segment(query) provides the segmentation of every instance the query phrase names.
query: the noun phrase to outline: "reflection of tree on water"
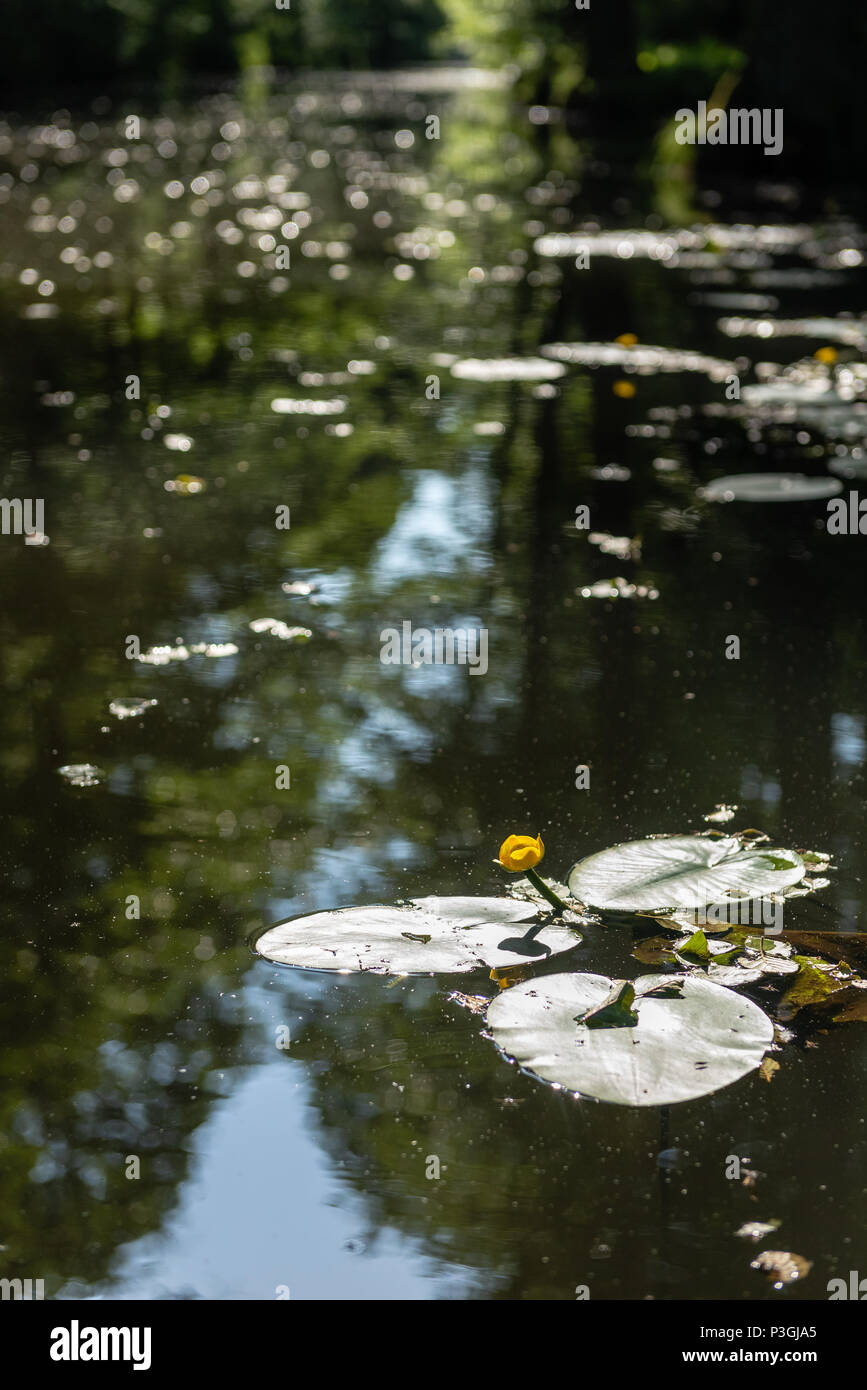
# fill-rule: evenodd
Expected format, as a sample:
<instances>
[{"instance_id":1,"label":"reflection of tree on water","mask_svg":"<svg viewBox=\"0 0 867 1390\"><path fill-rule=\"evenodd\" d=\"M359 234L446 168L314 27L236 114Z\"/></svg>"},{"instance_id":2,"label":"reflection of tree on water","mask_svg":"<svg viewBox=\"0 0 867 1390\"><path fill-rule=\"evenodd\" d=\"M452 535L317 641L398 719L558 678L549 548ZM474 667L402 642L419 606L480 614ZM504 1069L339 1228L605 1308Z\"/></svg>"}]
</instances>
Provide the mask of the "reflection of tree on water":
<instances>
[{"instance_id":1,"label":"reflection of tree on water","mask_svg":"<svg viewBox=\"0 0 867 1390\"><path fill-rule=\"evenodd\" d=\"M292 1058L308 1063L320 1136L334 1166L335 1201L346 1203L346 1188L363 1200L366 1244L373 1249L380 1234L393 1227L414 1240L435 1265L467 1273L477 1297L573 1299L577 1285L587 1284L592 1298L694 1297L696 1287L712 1288L716 1298L772 1297L753 1279L734 1231L757 1212L752 1188L724 1178L726 1153L761 1149L761 1199L792 1212L789 1236L798 1234L799 1175L822 1161L824 1139L811 1128L804 1153L796 1158L776 1140L776 1121L757 1109L744 1121L744 1092L736 1085L706 1101L672 1107L665 1141L660 1140L659 1113L575 1102L534 1081L505 1063L491 1043L480 1037L481 1020L447 1000L432 982L413 980L390 989L383 978L343 979L320 1000L301 1002L305 1022L293 1039ZM826 1233L825 1249L846 1235L847 1212L828 1207L835 1234ZM439 1159L441 1178L429 1178L431 1155ZM461 987L492 989L482 979Z\"/></svg>"},{"instance_id":2,"label":"reflection of tree on water","mask_svg":"<svg viewBox=\"0 0 867 1390\"><path fill-rule=\"evenodd\" d=\"M31 1240L51 1228L55 1278L91 1281L103 1276L114 1245L146 1231L161 1219L186 1168L187 1132L208 1113L203 1078L238 1057L235 1021L223 1018L215 995L248 959L244 950L225 955L242 936L252 900L298 882L298 832L309 835L303 866L316 862L317 848L352 839L360 826L430 844L451 784L448 751L462 741L463 699L457 688L438 716L442 758L418 780L431 738L393 742L397 700L421 732L431 715L397 683L382 685L362 575L408 492L397 471L405 456L405 392L417 389L415 371L355 387L356 435L338 447L317 428L285 452L274 448L268 399L285 387L286 368L267 356L286 343L285 306L265 296L250 311L223 300L230 264L203 273L215 250L207 236L178 247L178 260L155 262L140 250L144 229L164 221L156 189L137 210L89 201L88 223L110 213L115 223L114 316L104 325L64 304L64 333L47 338L23 323L4 373L6 418L20 456L17 483L36 477L49 498L52 545L4 561L7 671L4 752L9 802L5 858L16 872L7 896L16 924L4 947L7 1012L18 1045L7 1053L6 1134L17 1137L7 1185L9 1258L27 1269ZM297 564L352 575L361 588L343 604L303 612L317 636L302 658L247 641L239 662L142 671L122 660L126 633L151 641L236 635L259 608L273 609L280 578ZM361 290L334 300L327 280L293 295L293 336L309 366L337 368L386 329L395 282L371 302L372 268L360 266ZM178 463L139 435L160 400L194 434L208 488L185 513L161 486ZM63 788L55 769L80 749L108 768L110 781L90 795ZM141 692L160 700L143 722L116 726L106 713L109 698ZM442 467L447 440L414 428L412 455L416 468ZM283 760L287 744L297 750L291 807L273 794L271 762ZM34 380L75 391L77 418L42 406ZM264 345L253 405L238 349L245 335ZM367 721L370 761L341 767L338 749ZM386 601L407 612L427 589L396 582ZM440 583L444 601L464 600L467 576L459 566ZM119 389L130 370L144 383L139 419ZM297 529L283 537L268 520L289 496ZM142 1155L145 1179L133 1188L123 1174L128 1153ZM416 329L420 363L435 335L422 319ZM66 460L83 442L94 460L71 471ZM130 894L141 897L141 919L124 916ZM30 695L27 725L18 714L22 689ZM96 285L77 302L88 309L99 292ZM251 475L235 470L242 449ZM12 258L33 256L23 241Z\"/></svg>"}]
</instances>

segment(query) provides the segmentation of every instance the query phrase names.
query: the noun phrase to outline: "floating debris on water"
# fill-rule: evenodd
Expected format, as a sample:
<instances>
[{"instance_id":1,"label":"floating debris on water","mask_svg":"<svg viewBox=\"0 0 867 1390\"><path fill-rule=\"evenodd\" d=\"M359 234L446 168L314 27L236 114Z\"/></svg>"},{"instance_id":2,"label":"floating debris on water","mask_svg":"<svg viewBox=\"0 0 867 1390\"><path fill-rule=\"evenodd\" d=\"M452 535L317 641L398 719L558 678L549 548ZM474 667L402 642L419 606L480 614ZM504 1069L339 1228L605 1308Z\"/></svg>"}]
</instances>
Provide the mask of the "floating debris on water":
<instances>
[{"instance_id":1,"label":"floating debris on water","mask_svg":"<svg viewBox=\"0 0 867 1390\"><path fill-rule=\"evenodd\" d=\"M105 772L93 764L86 763L65 765L58 769L60 775L73 786L80 787L88 787L98 785L106 776Z\"/></svg>"},{"instance_id":2,"label":"floating debris on water","mask_svg":"<svg viewBox=\"0 0 867 1390\"><path fill-rule=\"evenodd\" d=\"M348 403L346 398L336 398L328 400L317 400L286 397L288 398L276 398L271 401L271 411L280 414L306 415L317 416L340 414L345 410Z\"/></svg>"},{"instance_id":3,"label":"floating debris on water","mask_svg":"<svg viewBox=\"0 0 867 1390\"><path fill-rule=\"evenodd\" d=\"M733 819L739 807L736 805L727 805L723 803L717 803L713 812L702 816L706 822L720 824L726 823Z\"/></svg>"},{"instance_id":4,"label":"floating debris on water","mask_svg":"<svg viewBox=\"0 0 867 1390\"><path fill-rule=\"evenodd\" d=\"M631 478L631 470L623 465L612 463L599 467L593 468L590 475L594 480L624 482Z\"/></svg>"},{"instance_id":5,"label":"floating debris on water","mask_svg":"<svg viewBox=\"0 0 867 1390\"><path fill-rule=\"evenodd\" d=\"M306 641L312 637L312 631L301 626L290 626L280 620L268 618L253 620L249 625L250 629L257 633L269 632L272 636L285 641Z\"/></svg>"},{"instance_id":6,"label":"floating debris on water","mask_svg":"<svg viewBox=\"0 0 867 1390\"><path fill-rule=\"evenodd\" d=\"M712 381L721 382L738 370L734 362L712 357L697 351L673 349L658 346L632 345L620 343L558 343L544 344L540 349L541 353L562 363L592 367L616 366L626 367L640 375L649 375L661 372L693 372L706 374Z\"/></svg>"},{"instance_id":7,"label":"floating debris on water","mask_svg":"<svg viewBox=\"0 0 867 1390\"><path fill-rule=\"evenodd\" d=\"M600 552L604 554L610 554L622 560L636 560L640 558L641 550L641 543L639 538L620 537L602 532L589 532L588 537L589 543L599 548Z\"/></svg>"},{"instance_id":8,"label":"floating debris on water","mask_svg":"<svg viewBox=\"0 0 867 1390\"><path fill-rule=\"evenodd\" d=\"M659 232L637 229L602 231L596 228L569 234L561 233L541 235L534 241L534 250L543 257L575 257L583 253L626 260L636 257L659 261L667 267L691 265L697 255L705 254L700 264L712 265L723 261L724 254L741 251L783 254L801 250L813 238L813 229L803 225L714 225L690 228L671 228Z\"/></svg>"},{"instance_id":9,"label":"floating debris on water","mask_svg":"<svg viewBox=\"0 0 867 1390\"><path fill-rule=\"evenodd\" d=\"M760 1270L766 1274L776 1290L806 1277L812 1267L812 1262L797 1254L790 1252L765 1250L751 1262L751 1268Z\"/></svg>"},{"instance_id":10,"label":"floating debris on water","mask_svg":"<svg viewBox=\"0 0 867 1390\"><path fill-rule=\"evenodd\" d=\"M485 382L537 381L558 379L565 374L565 367L540 357L523 358L496 358L484 359L470 358L457 361L451 367L451 374L460 379Z\"/></svg>"},{"instance_id":11,"label":"floating debris on water","mask_svg":"<svg viewBox=\"0 0 867 1390\"><path fill-rule=\"evenodd\" d=\"M191 653L185 645L179 643L174 646L166 645L158 645L150 648L137 658L140 663L158 666L168 665L169 663L188 660Z\"/></svg>"},{"instance_id":12,"label":"floating debris on water","mask_svg":"<svg viewBox=\"0 0 867 1390\"><path fill-rule=\"evenodd\" d=\"M779 306L779 302L775 297L760 294L733 292L695 292L688 296L688 303L715 308L761 312L774 312Z\"/></svg>"},{"instance_id":13,"label":"floating debris on water","mask_svg":"<svg viewBox=\"0 0 867 1390\"><path fill-rule=\"evenodd\" d=\"M659 591L655 588L631 583L619 576L614 578L598 580L593 585L576 590L576 594L584 598L612 599L623 598L645 598L649 600L659 599Z\"/></svg>"},{"instance_id":14,"label":"floating debris on water","mask_svg":"<svg viewBox=\"0 0 867 1390\"><path fill-rule=\"evenodd\" d=\"M45 319L51 319L56 317L59 313L59 309L58 305L50 303L34 303L24 307L20 312L20 317L30 320Z\"/></svg>"},{"instance_id":15,"label":"floating debris on water","mask_svg":"<svg viewBox=\"0 0 867 1390\"><path fill-rule=\"evenodd\" d=\"M180 475L176 478L168 480L164 483L164 490L184 495L193 495L204 491L206 487L205 479L192 475Z\"/></svg>"},{"instance_id":16,"label":"floating debris on water","mask_svg":"<svg viewBox=\"0 0 867 1390\"><path fill-rule=\"evenodd\" d=\"M457 990L448 994L447 998L473 1013L479 1015L484 1014L490 1000L484 995L470 995Z\"/></svg>"},{"instance_id":17,"label":"floating debris on water","mask_svg":"<svg viewBox=\"0 0 867 1390\"><path fill-rule=\"evenodd\" d=\"M306 597L315 592L316 586L305 581L299 581L285 582L281 585L282 591L289 595Z\"/></svg>"},{"instance_id":18,"label":"floating debris on water","mask_svg":"<svg viewBox=\"0 0 867 1390\"><path fill-rule=\"evenodd\" d=\"M233 643L210 643L200 642L187 646L180 641L173 646L161 645L151 647L137 658L141 663L162 666L175 662L186 661L193 655L201 655L213 659L236 655L240 649Z\"/></svg>"},{"instance_id":19,"label":"floating debris on water","mask_svg":"<svg viewBox=\"0 0 867 1390\"><path fill-rule=\"evenodd\" d=\"M121 721L140 717L150 708L158 704L157 699L116 699L109 702L109 712Z\"/></svg>"},{"instance_id":20,"label":"floating debris on water","mask_svg":"<svg viewBox=\"0 0 867 1390\"><path fill-rule=\"evenodd\" d=\"M736 1237L756 1241L773 1233L781 1224L780 1220L775 1219L768 1222L752 1221L744 1223L734 1233Z\"/></svg>"},{"instance_id":21,"label":"floating debris on water","mask_svg":"<svg viewBox=\"0 0 867 1390\"><path fill-rule=\"evenodd\" d=\"M233 643L196 643L189 648L191 654L200 654L210 659L217 659L236 655L240 649Z\"/></svg>"}]
</instances>

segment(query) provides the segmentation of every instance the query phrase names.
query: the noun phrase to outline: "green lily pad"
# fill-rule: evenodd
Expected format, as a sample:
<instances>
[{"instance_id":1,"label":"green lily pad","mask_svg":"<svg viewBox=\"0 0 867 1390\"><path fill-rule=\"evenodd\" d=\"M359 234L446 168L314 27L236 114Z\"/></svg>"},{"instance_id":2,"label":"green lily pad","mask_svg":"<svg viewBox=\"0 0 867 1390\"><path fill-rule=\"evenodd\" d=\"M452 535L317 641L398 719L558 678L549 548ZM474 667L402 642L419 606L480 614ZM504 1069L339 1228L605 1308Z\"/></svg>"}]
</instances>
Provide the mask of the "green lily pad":
<instances>
[{"instance_id":1,"label":"green lily pad","mask_svg":"<svg viewBox=\"0 0 867 1390\"><path fill-rule=\"evenodd\" d=\"M842 485L837 478L813 477L802 474L747 473L718 478L701 490L701 495L708 500L718 502L743 501L769 503L813 500L828 498L842 491Z\"/></svg>"},{"instance_id":2,"label":"green lily pad","mask_svg":"<svg viewBox=\"0 0 867 1390\"><path fill-rule=\"evenodd\" d=\"M773 1041L773 1023L756 1004L706 980L700 973L677 976L646 975L635 981L633 1007L639 1018L634 1026L592 1028L575 1020L609 1003L613 985L621 994L623 983L596 974L557 974L516 985L489 1004L486 1023L499 1049L540 1080L582 1096L629 1106L667 1105L709 1094L756 1070ZM680 996L671 997L672 986L680 987Z\"/></svg>"},{"instance_id":3,"label":"green lily pad","mask_svg":"<svg viewBox=\"0 0 867 1390\"><path fill-rule=\"evenodd\" d=\"M675 943L674 950L677 955L708 963L713 961L721 965L728 965L743 949L736 943L709 941L703 930L698 929L688 939Z\"/></svg>"},{"instance_id":4,"label":"green lily pad","mask_svg":"<svg viewBox=\"0 0 867 1390\"><path fill-rule=\"evenodd\" d=\"M744 847L738 837L710 836L674 836L628 842L585 858L575 865L567 878L571 895L594 907L613 910L654 912L669 909L703 907L730 899L761 898L798 883L805 875L805 865L796 851L761 847Z\"/></svg>"},{"instance_id":5,"label":"green lily pad","mask_svg":"<svg viewBox=\"0 0 867 1390\"><path fill-rule=\"evenodd\" d=\"M788 943L751 935L743 930L732 932L724 944L732 943L734 952L737 958L734 964L718 960L710 962L707 973L707 978L718 984L731 988L738 988L758 981L764 976L796 975L800 967L792 957L792 948Z\"/></svg>"},{"instance_id":6,"label":"green lily pad","mask_svg":"<svg viewBox=\"0 0 867 1390\"><path fill-rule=\"evenodd\" d=\"M550 912L540 913L533 903L505 897L484 898L429 896L398 906L349 907L294 918L267 929L254 942L257 953L279 964L346 973L360 971L383 974L452 973L533 963L576 947L582 936L560 923L549 924Z\"/></svg>"}]
</instances>

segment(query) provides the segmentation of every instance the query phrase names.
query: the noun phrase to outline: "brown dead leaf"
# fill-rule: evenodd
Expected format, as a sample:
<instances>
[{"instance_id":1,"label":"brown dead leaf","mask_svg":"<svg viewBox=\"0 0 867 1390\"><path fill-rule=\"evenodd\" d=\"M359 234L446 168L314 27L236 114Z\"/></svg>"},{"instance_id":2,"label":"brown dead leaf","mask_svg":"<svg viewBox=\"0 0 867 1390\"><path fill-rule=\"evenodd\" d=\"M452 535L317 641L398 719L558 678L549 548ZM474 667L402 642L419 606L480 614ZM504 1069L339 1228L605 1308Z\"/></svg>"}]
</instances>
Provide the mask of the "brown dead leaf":
<instances>
[{"instance_id":1,"label":"brown dead leaf","mask_svg":"<svg viewBox=\"0 0 867 1390\"><path fill-rule=\"evenodd\" d=\"M790 1252L768 1250L762 1252L751 1263L751 1268L760 1270L766 1274L775 1288L780 1288L798 1281L806 1277L812 1267L812 1262L797 1254Z\"/></svg>"},{"instance_id":2,"label":"brown dead leaf","mask_svg":"<svg viewBox=\"0 0 867 1390\"><path fill-rule=\"evenodd\" d=\"M479 995L471 995L458 991L454 991L447 995L448 999L467 1009L474 1014L484 1014L490 1001L485 996Z\"/></svg>"}]
</instances>

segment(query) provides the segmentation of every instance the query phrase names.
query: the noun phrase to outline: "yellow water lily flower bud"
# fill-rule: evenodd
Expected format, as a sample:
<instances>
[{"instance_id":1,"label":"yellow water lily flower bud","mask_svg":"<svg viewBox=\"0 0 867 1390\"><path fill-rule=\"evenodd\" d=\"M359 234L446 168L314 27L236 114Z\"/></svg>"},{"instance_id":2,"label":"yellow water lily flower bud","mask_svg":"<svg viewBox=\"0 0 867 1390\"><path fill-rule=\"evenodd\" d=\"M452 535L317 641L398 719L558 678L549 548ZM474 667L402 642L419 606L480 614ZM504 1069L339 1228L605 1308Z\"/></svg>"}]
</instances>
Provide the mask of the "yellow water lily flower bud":
<instances>
[{"instance_id":1,"label":"yellow water lily flower bud","mask_svg":"<svg viewBox=\"0 0 867 1390\"><path fill-rule=\"evenodd\" d=\"M613 340L619 345L626 346L635 346L639 342L637 337L634 333L628 332L620 335Z\"/></svg>"},{"instance_id":2,"label":"yellow water lily flower bud","mask_svg":"<svg viewBox=\"0 0 867 1390\"><path fill-rule=\"evenodd\" d=\"M636 387L631 382L621 379L614 382L612 388L615 395L622 399L630 399L636 395Z\"/></svg>"},{"instance_id":3,"label":"yellow water lily flower bud","mask_svg":"<svg viewBox=\"0 0 867 1390\"><path fill-rule=\"evenodd\" d=\"M508 871L525 873L536 866L544 856L544 846L540 835L534 838L526 835L511 835L501 845L499 853L499 861Z\"/></svg>"},{"instance_id":4,"label":"yellow water lily flower bud","mask_svg":"<svg viewBox=\"0 0 867 1390\"><path fill-rule=\"evenodd\" d=\"M825 346L818 349L814 354L814 359L826 365L832 365L836 362L838 355L836 349L830 346Z\"/></svg>"}]
</instances>

